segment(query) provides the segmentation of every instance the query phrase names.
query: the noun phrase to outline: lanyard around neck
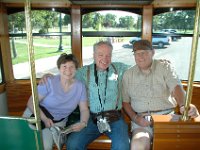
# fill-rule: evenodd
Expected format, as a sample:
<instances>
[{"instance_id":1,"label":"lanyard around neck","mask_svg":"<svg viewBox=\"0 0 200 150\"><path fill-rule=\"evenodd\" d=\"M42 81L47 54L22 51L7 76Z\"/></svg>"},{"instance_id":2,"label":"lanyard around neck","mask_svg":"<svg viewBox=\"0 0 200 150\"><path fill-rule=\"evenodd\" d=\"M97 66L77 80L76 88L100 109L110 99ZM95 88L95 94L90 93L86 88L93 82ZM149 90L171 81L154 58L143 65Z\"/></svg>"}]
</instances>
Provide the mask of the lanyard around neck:
<instances>
[{"instance_id":1,"label":"lanyard around neck","mask_svg":"<svg viewBox=\"0 0 200 150\"><path fill-rule=\"evenodd\" d=\"M107 89L108 81L108 74L109 68L106 69L106 76L105 87L104 98L105 96L104 100L101 99L99 87L99 83L98 72L96 67L96 63L94 66L94 72L95 82L97 86L98 91L98 95L101 107L102 110L100 111L104 111L103 103L104 104L105 104L106 98Z\"/></svg>"}]
</instances>

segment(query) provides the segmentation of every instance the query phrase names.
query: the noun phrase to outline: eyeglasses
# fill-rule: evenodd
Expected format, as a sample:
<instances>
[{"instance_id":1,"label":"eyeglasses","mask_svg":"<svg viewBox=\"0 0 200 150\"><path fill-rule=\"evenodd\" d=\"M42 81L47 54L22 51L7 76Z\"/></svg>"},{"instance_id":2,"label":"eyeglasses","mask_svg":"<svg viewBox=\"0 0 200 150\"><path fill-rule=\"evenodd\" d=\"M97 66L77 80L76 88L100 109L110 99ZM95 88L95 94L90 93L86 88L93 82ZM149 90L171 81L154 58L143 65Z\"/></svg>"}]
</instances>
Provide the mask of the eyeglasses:
<instances>
[{"instance_id":1,"label":"eyeglasses","mask_svg":"<svg viewBox=\"0 0 200 150\"><path fill-rule=\"evenodd\" d=\"M132 54L135 56L147 56L150 51L153 51L151 50L140 50L136 51Z\"/></svg>"}]
</instances>

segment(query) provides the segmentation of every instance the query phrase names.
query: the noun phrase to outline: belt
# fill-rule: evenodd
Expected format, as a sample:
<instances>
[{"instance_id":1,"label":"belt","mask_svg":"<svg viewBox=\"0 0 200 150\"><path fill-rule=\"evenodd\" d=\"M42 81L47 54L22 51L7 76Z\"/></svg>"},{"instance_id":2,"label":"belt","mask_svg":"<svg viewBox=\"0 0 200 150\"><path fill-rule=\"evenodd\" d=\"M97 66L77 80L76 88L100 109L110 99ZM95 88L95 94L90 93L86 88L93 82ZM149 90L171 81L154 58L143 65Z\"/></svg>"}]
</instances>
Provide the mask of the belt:
<instances>
[{"instance_id":1,"label":"belt","mask_svg":"<svg viewBox=\"0 0 200 150\"><path fill-rule=\"evenodd\" d=\"M174 108L168 108L170 109L161 110L149 111L137 113L138 114L159 114L164 115L172 113L174 110Z\"/></svg>"},{"instance_id":2,"label":"belt","mask_svg":"<svg viewBox=\"0 0 200 150\"><path fill-rule=\"evenodd\" d=\"M98 115L99 116L101 116L107 118L107 119L109 122L113 122L117 120L119 120L119 119L121 116L121 110L108 110L110 111L106 111L97 113L91 113L93 112L90 113L94 122L96 123Z\"/></svg>"},{"instance_id":3,"label":"belt","mask_svg":"<svg viewBox=\"0 0 200 150\"><path fill-rule=\"evenodd\" d=\"M59 120L53 120L54 123L57 123L62 121L66 118L63 118Z\"/></svg>"},{"instance_id":4,"label":"belt","mask_svg":"<svg viewBox=\"0 0 200 150\"><path fill-rule=\"evenodd\" d=\"M91 112L89 113L93 116L101 115L112 114L117 114L117 113L121 114L121 110L107 110L109 111L105 111L96 113Z\"/></svg>"}]
</instances>

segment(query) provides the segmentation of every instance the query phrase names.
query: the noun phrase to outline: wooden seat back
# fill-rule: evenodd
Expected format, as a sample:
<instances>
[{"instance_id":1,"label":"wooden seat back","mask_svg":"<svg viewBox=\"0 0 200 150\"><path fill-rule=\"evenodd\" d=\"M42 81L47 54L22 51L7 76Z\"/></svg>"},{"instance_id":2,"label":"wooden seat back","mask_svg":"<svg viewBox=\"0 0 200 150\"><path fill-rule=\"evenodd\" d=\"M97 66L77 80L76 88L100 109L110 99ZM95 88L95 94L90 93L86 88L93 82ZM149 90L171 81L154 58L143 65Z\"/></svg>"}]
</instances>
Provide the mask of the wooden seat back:
<instances>
[{"instance_id":1,"label":"wooden seat back","mask_svg":"<svg viewBox=\"0 0 200 150\"><path fill-rule=\"evenodd\" d=\"M184 150L182 149L189 150L195 150L199 148L200 146L200 116L194 119L188 120L189 121L184 121L180 120L181 116L175 115L153 115L152 118L153 118L154 126L154 131L153 146L153 150L161 150L159 149L166 150L173 149L180 150Z\"/></svg>"}]
</instances>

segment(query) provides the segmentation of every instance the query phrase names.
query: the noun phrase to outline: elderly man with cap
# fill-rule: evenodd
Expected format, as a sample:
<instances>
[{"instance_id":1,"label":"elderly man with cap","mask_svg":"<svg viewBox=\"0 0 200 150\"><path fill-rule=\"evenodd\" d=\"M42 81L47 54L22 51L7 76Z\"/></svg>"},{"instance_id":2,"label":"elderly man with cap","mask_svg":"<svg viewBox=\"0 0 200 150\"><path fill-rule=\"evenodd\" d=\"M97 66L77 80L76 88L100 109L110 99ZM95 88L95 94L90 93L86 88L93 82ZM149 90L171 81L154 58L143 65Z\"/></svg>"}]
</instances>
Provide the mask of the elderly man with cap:
<instances>
[{"instance_id":1,"label":"elderly man with cap","mask_svg":"<svg viewBox=\"0 0 200 150\"><path fill-rule=\"evenodd\" d=\"M174 108L178 105L182 114L184 110L184 104L185 92L177 75L172 67L169 62L165 61L157 60L153 59L155 51L151 44L148 40L139 40L133 44L133 49L136 65L132 67L124 73L122 84L123 83L122 93L123 95L123 106L132 121L132 131L131 150L149 150L151 147L152 132L151 121L151 114L174 114ZM193 118L199 115L197 108L192 104L190 104L190 108L187 114Z\"/></svg>"}]
</instances>

